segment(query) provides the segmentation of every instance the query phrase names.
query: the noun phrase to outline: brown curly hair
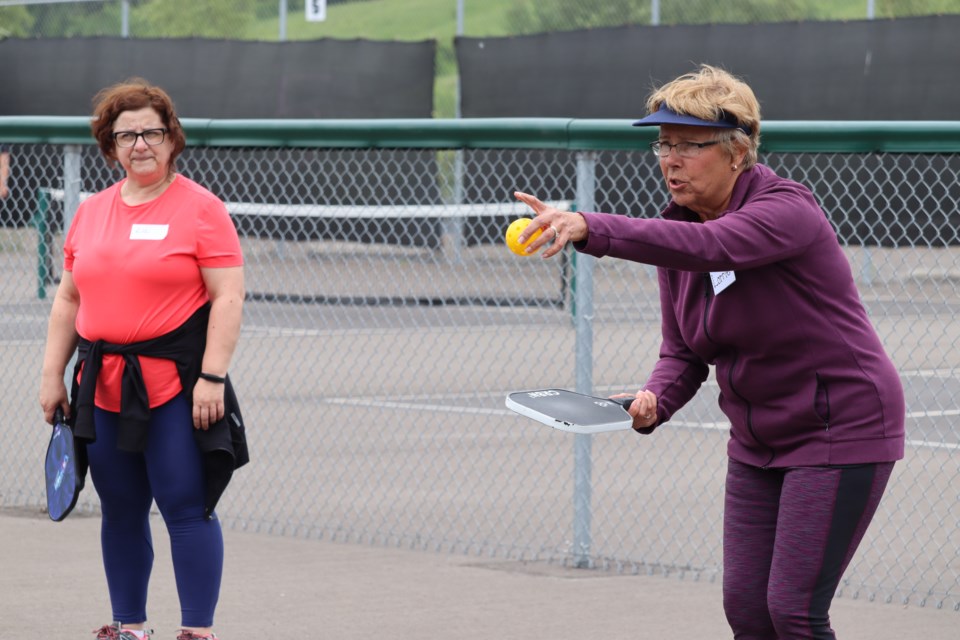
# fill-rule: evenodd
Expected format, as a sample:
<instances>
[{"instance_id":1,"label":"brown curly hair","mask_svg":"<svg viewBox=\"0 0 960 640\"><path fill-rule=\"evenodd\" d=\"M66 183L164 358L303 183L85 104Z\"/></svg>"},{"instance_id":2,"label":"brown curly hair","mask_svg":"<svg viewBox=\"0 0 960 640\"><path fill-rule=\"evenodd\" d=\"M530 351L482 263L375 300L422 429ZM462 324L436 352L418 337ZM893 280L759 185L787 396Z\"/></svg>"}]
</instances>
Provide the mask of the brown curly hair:
<instances>
[{"instance_id":1,"label":"brown curly hair","mask_svg":"<svg viewBox=\"0 0 960 640\"><path fill-rule=\"evenodd\" d=\"M186 138L176 113L173 101L165 91L141 78L135 77L102 89L93 99L94 109L91 125L93 135L103 155L112 167L117 161L115 142L113 136L113 125L122 112L150 108L158 113L168 131L167 135L174 145L170 163L170 172L174 171L176 159L186 146Z\"/></svg>"}]
</instances>

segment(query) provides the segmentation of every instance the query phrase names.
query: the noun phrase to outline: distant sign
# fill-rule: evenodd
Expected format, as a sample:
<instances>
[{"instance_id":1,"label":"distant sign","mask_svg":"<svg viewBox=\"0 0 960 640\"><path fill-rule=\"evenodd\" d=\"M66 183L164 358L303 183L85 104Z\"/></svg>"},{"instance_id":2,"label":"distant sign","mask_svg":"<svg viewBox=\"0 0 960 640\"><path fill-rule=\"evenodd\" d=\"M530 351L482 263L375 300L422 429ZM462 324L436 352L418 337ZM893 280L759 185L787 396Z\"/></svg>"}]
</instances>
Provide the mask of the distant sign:
<instances>
[{"instance_id":1,"label":"distant sign","mask_svg":"<svg viewBox=\"0 0 960 640\"><path fill-rule=\"evenodd\" d=\"M306 21L313 22L324 21L326 17L326 0L305 0Z\"/></svg>"}]
</instances>

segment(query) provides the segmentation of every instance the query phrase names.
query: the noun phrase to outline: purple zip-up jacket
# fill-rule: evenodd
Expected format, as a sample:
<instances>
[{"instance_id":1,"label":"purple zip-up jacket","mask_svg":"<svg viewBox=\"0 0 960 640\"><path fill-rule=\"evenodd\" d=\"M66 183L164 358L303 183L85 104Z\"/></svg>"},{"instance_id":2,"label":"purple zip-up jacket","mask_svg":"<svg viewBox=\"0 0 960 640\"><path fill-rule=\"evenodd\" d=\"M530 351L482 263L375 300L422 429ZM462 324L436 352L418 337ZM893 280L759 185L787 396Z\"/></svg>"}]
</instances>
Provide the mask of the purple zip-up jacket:
<instances>
[{"instance_id":1,"label":"purple zip-up jacket","mask_svg":"<svg viewBox=\"0 0 960 640\"><path fill-rule=\"evenodd\" d=\"M759 164L738 177L727 212L703 224L693 212L672 202L662 213L662 219L637 219L602 213L583 213L590 235L575 248L590 255L616 257L657 266L662 310L662 344L658 361L645 388L658 395L658 425L664 423L693 397L715 364L720 406L732 425L727 454L734 460L759 467L839 465L896 461L904 456L905 405L901 381L862 305L848 263L832 227L810 191L798 183L778 177L768 168ZM728 287L715 294L710 272L732 272L735 279Z\"/></svg>"}]
</instances>

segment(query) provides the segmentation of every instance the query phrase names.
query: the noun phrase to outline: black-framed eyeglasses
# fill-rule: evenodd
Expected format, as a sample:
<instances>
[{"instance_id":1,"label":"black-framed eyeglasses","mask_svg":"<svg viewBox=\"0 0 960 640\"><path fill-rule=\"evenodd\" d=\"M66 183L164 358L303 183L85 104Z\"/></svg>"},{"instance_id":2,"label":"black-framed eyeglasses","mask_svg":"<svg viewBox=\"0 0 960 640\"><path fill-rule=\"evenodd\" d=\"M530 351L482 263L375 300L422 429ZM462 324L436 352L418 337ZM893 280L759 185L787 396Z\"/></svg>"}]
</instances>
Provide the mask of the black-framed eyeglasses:
<instances>
[{"instance_id":1,"label":"black-framed eyeglasses","mask_svg":"<svg viewBox=\"0 0 960 640\"><path fill-rule=\"evenodd\" d=\"M115 142L118 147L131 147L135 146L138 138L142 137L146 145L155 146L164 142L165 136L169 130L165 128L154 128L152 129L147 129L141 132L129 131L120 131L112 133Z\"/></svg>"},{"instance_id":2,"label":"black-framed eyeglasses","mask_svg":"<svg viewBox=\"0 0 960 640\"><path fill-rule=\"evenodd\" d=\"M662 158L668 157L671 150L675 150L678 156L682 158L693 158L699 156L704 148L714 145L719 144L722 140L715 140L703 142L681 142L673 144L658 140L650 143L650 147L655 154Z\"/></svg>"}]
</instances>

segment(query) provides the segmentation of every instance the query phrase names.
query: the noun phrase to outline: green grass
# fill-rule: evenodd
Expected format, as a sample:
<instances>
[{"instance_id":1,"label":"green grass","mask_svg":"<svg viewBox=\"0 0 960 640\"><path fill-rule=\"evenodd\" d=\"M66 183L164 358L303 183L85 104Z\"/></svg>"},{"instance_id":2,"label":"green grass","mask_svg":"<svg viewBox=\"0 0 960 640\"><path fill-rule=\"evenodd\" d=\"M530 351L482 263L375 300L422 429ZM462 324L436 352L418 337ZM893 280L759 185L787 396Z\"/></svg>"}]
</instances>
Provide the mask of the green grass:
<instances>
[{"instance_id":1,"label":"green grass","mask_svg":"<svg viewBox=\"0 0 960 640\"><path fill-rule=\"evenodd\" d=\"M326 21L308 23L302 10L291 10L287 17L287 39L342 38L362 37L367 39L415 41L427 39L452 39L456 30L456 3L452 0L368 0L328 5ZM492 36L507 35L509 31L505 18L512 4L512 0L470 0L465 25L465 32ZM278 18L270 18L256 26L256 36L268 40L275 40L278 32Z\"/></svg>"}]
</instances>

